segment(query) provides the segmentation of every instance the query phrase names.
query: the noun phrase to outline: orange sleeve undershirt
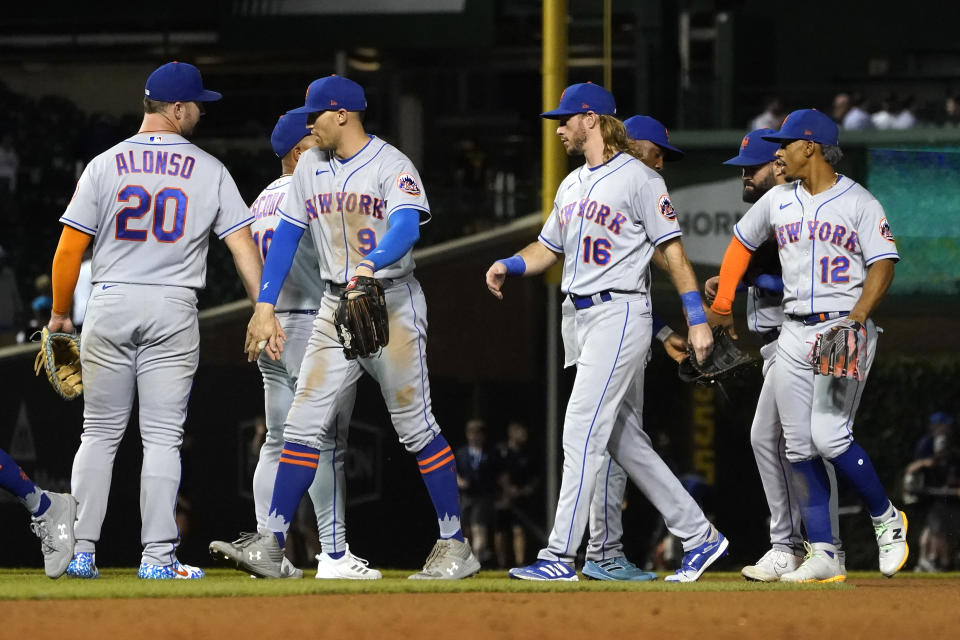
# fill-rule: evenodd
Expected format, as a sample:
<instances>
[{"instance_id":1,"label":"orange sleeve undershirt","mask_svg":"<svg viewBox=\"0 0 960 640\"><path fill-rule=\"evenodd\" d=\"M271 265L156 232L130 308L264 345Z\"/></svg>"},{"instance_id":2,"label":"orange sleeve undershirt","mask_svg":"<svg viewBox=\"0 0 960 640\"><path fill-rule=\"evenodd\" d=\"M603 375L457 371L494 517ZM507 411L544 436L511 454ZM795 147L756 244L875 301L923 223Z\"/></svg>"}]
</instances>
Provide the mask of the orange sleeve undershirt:
<instances>
[{"instance_id":1,"label":"orange sleeve undershirt","mask_svg":"<svg viewBox=\"0 0 960 640\"><path fill-rule=\"evenodd\" d=\"M717 294L711 308L716 313L722 315L729 315L732 311L732 306L737 286L742 279L747 270L752 254L753 253L734 236L728 246L723 258L720 270Z\"/></svg>"},{"instance_id":2,"label":"orange sleeve undershirt","mask_svg":"<svg viewBox=\"0 0 960 640\"><path fill-rule=\"evenodd\" d=\"M58 315L67 315L70 311L73 295L78 278L84 252L93 237L70 226L64 225L60 240L53 261L51 274L53 299L52 312Z\"/></svg>"}]
</instances>

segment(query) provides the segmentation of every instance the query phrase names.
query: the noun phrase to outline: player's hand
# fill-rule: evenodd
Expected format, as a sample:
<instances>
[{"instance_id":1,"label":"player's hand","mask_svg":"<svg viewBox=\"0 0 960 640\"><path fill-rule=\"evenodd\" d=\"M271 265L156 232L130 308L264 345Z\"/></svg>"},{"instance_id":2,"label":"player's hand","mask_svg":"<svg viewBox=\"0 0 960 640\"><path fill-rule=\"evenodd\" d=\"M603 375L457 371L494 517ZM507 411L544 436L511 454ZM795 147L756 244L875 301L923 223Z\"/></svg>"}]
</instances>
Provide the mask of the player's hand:
<instances>
[{"instance_id":1,"label":"player's hand","mask_svg":"<svg viewBox=\"0 0 960 640\"><path fill-rule=\"evenodd\" d=\"M274 360L278 360L283 350L283 341L287 338L275 315L273 305L266 303L257 303L252 318L248 324L244 349L248 356L248 362L255 362L262 351L266 350L268 357Z\"/></svg>"},{"instance_id":2,"label":"player's hand","mask_svg":"<svg viewBox=\"0 0 960 640\"><path fill-rule=\"evenodd\" d=\"M704 362L713 349L713 336L709 323L700 323L689 328L688 340L693 347L697 362Z\"/></svg>"},{"instance_id":3,"label":"player's hand","mask_svg":"<svg viewBox=\"0 0 960 640\"><path fill-rule=\"evenodd\" d=\"M719 276L712 276L705 281L704 288L704 296L707 304L712 304L716 297L718 289L719 280Z\"/></svg>"},{"instance_id":4,"label":"player's hand","mask_svg":"<svg viewBox=\"0 0 960 640\"><path fill-rule=\"evenodd\" d=\"M716 312L709 308L706 310L707 320L710 327L716 326L720 326L724 327L726 331L732 338L737 339L738 337L734 327L733 313L724 315L716 313Z\"/></svg>"},{"instance_id":5,"label":"player's hand","mask_svg":"<svg viewBox=\"0 0 960 640\"><path fill-rule=\"evenodd\" d=\"M503 296L501 289L505 281L507 273L507 269L506 265L499 261L493 263L486 273L485 279L488 290L498 299L502 300Z\"/></svg>"},{"instance_id":6,"label":"player's hand","mask_svg":"<svg viewBox=\"0 0 960 640\"><path fill-rule=\"evenodd\" d=\"M47 326L48 331L52 332L75 333L75 328L70 317L67 315L52 314Z\"/></svg>"},{"instance_id":7,"label":"player's hand","mask_svg":"<svg viewBox=\"0 0 960 640\"><path fill-rule=\"evenodd\" d=\"M676 332L672 332L663 343L664 348L669 357L678 362L682 361L687 355L688 343L686 339Z\"/></svg>"}]
</instances>

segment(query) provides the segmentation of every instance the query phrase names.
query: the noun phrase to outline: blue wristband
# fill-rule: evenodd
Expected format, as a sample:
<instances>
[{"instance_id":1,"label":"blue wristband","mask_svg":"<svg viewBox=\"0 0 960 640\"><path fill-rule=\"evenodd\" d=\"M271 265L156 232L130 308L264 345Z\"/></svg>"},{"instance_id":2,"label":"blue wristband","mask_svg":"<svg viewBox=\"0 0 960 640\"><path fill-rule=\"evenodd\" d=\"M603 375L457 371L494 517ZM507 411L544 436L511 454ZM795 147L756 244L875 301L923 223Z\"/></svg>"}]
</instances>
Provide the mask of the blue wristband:
<instances>
[{"instance_id":1,"label":"blue wristband","mask_svg":"<svg viewBox=\"0 0 960 640\"><path fill-rule=\"evenodd\" d=\"M498 260L506 266L507 270L507 275L521 275L525 273L526 269L525 262L522 257L518 255L515 255L509 258Z\"/></svg>"},{"instance_id":2,"label":"blue wristband","mask_svg":"<svg viewBox=\"0 0 960 640\"><path fill-rule=\"evenodd\" d=\"M652 332L655 337L666 325L655 313L652 317Z\"/></svg>"},{"instance_id":3,"label":"blue wristband","mask_svg":"<svg viewBox=\"0 0 960 640\"><path fill-rule=\"evenodd\" d=\"M708 322L707 321L700 296L697 291L691 291L681 295L682 302L687 315L688 325L693 326Z\"/></svg>"}]
</instances>

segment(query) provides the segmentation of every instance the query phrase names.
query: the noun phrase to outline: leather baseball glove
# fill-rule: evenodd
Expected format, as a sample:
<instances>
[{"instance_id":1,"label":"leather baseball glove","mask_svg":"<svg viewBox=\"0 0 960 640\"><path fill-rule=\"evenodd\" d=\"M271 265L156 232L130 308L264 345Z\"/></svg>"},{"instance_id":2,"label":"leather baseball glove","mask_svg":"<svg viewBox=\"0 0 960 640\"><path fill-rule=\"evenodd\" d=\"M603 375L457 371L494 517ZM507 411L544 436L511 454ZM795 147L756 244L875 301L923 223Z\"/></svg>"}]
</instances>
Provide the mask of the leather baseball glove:
<instances>
[{"instance_id":1,"label":"leather baseball glove","mask_svg":"<svg viewBox=\"0 0 960 640\"><path fill-rule=\"evenodd\" d=\"M712 384L742 373L756 364L756 360L741 350L723 327L713 326L712 330L714 342L713 350L703 363L699 363L691 348L688 351L688 355L679 364L678 374L681 380L702 385Z\"/></svg>"},{"instance_id":2,"label":"leather baseball glove","mask_svg":"<svg viewBox=\"0 0 960 640\"><path fill-rule=\"evenodd\" d=\"M340 298L334 317L334 321L339 341L343 347L345 357L352 360L358 357L368 357L377 353L388 344L389 336L387 310L383 286L374 277L354 276L348 283Z\"/></svg>"},{"instance_id":3,"label":"leather baseball glove","mask_svg":"<svg viewBox=\"0 0 960 640\"><path fill-rule=\"evenodd\" d=\"M867 336L866 328L857 321L845 319L825 332L816 336L810 359L816 374L841 378L851 378L859 381L863 379L863 373L859 365L859 359L866 354Z\"/></svg>"},{"instance_id":4,"label":"leather baseball glove","mask_svg":"<svg viewBox=\"0 0 960 640\"><path fill-rule=\"evenodd\" d=\"M59 332L51 333L45 326L40 333L41 348L35 359L35 375L39 375L40 371L44 370L49 381L54 390L63 398L67 400L73 400L82 394L81 366L80 357L80 336Z\"/></svg>"}]
</instances>

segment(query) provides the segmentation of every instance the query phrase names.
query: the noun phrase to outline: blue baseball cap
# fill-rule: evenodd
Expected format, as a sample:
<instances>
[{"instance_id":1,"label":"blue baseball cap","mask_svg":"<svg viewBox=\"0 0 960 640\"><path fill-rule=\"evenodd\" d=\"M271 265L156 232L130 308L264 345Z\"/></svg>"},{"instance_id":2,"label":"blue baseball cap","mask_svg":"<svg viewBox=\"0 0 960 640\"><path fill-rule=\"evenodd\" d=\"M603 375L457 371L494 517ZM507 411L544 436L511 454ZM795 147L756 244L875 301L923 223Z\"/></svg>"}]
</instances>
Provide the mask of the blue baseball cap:
<instances>
[{"instance_id":1,"label":"blue baseball cap","mask_svg":"<svg viewBox=\"0 0 960 640\"><path fill-rule=\"evenodd\" d=\"M170 103L177 102L208 102L220 100L223 96L218 92L203 89L201 74L196 67L188 63L175 61L163 65L154 70L148 78L145 85L144 95L153 100Z\"/></svg>"},{"instance_id":2,"label":"blue baseball cap","mask_svg":"<svg viewBox=\"0 0 960 640\"><path fill-rule=\"evenodd\" d=\"M542 113L541 117L548 119L558 119L580 113L592 112L602 115L615 115L616 111L614 97L609 91L598 85L589 82L571 85L566 88L561 95L559 106L553 110Z\"/></svg>"},{"instance_id":3,"label":"blue baseball cap","mask_svg":"<svg viewBox=\"0 0 960 640\"><path fill-rule=\"evenodd\" d=\"M772 134L762 136L763 140L780 142L798 140L807 140L827 145L834 146L838 145L839 127L829 116L815 109L801 109L790 113L781 124L780 130Z\"/></svg>"},{"instance_id":4,"label":"blue baseball cap","mask_svg":"<svg viewBox=\"0 0 960 640\"><path fill-rule=\"evenodd\" d=\"M657 120L649 116L637 115L626 119L623 123L630 138L634 140L646 140L655 144L663 150L665 161L681 160L684 156L684 152L669 144L669 133L665 126Z\"/></svg>"},{"instance_id":5,"label":"blue baseball cap","mask_svg":"<svg viewBox=\"0 0 960 640\"><path fill-rule=\"evenodd\" d=\"M309 86L306 93L305 105L287 112L291 114L298 113L308 114L317 112L344 109L348 111L366 111L367 105L364 90L359 84L347 78L335 75L314 80Z\"/></svg>"},{"instance_id":6,"label":"blue baseball cap","mask_svg":"<svg viewBox=\"0 0 960 640\"><path fill-rule=\"evenodd\" d=\"M775 153L780 147L779 143L768 141L764 136L775 134L775 130L767 128L762 128L749 132L742 140L738 155L721 164L743 167L758 166L766 164L776 159Z\"/></svg>"},{"instance_id":7,"label":"blue baseball cap","mask_svg":"<svg viewBox=\"0 0 960 640\"><path fill-rule=\"evenodd\" d=\"M310 134L307 124L307 114L287 113L279 118L271 135L271 143L273 150L278 157L282 158L302 139Z\"/></svg>"},{"instance_id":8,"label":"blue baseball cap","mask_svg":"<svg viewBox=\"0 0 960 640\"><path fill-rule=\"evenodd\" d=\"M948 425L952 425L954 421L952 417L946 413L942 411L938 411L931 414L928 421L932 424L935 423L940 423Z\"/></svg>"}]
</instances>

